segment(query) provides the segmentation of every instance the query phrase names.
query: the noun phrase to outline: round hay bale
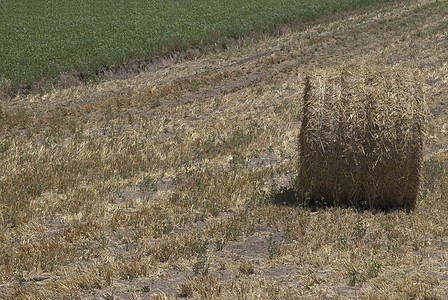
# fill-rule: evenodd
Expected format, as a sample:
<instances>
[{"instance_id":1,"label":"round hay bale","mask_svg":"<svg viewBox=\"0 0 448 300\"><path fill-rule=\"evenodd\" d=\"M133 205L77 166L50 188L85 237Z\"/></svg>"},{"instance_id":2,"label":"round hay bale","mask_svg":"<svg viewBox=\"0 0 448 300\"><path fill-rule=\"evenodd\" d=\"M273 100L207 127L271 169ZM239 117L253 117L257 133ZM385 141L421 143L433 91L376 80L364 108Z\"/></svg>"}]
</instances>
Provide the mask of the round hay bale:
<instances>
[{"instance_id":1,"label":"round hay bale","mask_svg":"<svg viewBox=\"0 0 448 300\"><path fill-rule=\"evenodd\" d=\"M413 207L416 201L419 187L421 166L423 158L423 142L427 111L424 96L424 82L418 70L377 66L357 65L348 65L339 67L316 70L305 79L303 94L303 117L299 141L300 153L298 190L302 197L317 201L326 200L348 205L361 206L367 205L371 208L384 208Z\"/></svg>"}]
</instances>

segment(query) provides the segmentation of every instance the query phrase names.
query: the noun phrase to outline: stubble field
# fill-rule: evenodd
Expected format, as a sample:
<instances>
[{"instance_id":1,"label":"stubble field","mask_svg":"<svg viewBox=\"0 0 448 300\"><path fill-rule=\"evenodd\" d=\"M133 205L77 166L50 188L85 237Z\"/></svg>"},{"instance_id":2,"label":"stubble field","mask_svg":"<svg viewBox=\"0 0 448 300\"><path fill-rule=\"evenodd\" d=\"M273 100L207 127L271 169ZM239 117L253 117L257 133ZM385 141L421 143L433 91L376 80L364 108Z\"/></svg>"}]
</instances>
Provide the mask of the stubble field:
<instances>
[{"instance_id":1,"label":"stubble field","mask_svg":"<svg viewBox=\"0 0 448 300\"><path fill-rule=\"evenodd\" d=\"M169 299L182 297L216 299L308 299L349 298L376 299L446 299L448 288L448 53L448 1L401 2L379 9L343 14L301 31L283 27L281 35L254 41L248 39L235 42L225 51L205 54L192 60L166 61L154 67L152 72L142 73L125 80L110 80L94 86L79 86L56 90L44 95L31 95L0 102L0 157L2 170L0 174L0 299ZM295 198L294 183L297 177L298 137L301 121L301 88L305 74L316 67L333 66L343 62L418 67L427 77L426 95L429 112L421 190L416 208L408 212L399 210L385 212L323 203L299 203Z\"/></svg>"}]
</instances>

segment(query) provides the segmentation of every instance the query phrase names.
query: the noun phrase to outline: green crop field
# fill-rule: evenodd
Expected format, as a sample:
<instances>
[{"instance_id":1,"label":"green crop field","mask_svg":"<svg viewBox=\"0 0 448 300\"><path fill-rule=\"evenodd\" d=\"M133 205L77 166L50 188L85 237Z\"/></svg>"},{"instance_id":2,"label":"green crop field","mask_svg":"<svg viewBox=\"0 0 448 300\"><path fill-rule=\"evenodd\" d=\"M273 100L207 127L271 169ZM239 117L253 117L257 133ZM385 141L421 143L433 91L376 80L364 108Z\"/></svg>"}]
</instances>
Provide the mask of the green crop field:
<instances>
[{"instance_id":1,"label":"green crop field","mask_svg":"<svg viewBox=\"0 0 448 300\"><path fill-rule=\"evenodd\" d=\"M70 1L66 0L56 1L44 0L24 1L2 0L0 6L0 78L8 79L13 88L21 84L30 85L37 80L44 78L54 78L62 72L79 72L87 76L91 75L101 67L176 50L180 50L190 45L199 45L218 41L225 37L235 37L255 31L269 31L281 23L310 21L321 15L380 2L387 2L383 0L249 0L244 1L230 0L187 0L183 1L169 0L162 1L152 0L101 0L97 1L79 0Z\"/></svg>"}]
</instances>

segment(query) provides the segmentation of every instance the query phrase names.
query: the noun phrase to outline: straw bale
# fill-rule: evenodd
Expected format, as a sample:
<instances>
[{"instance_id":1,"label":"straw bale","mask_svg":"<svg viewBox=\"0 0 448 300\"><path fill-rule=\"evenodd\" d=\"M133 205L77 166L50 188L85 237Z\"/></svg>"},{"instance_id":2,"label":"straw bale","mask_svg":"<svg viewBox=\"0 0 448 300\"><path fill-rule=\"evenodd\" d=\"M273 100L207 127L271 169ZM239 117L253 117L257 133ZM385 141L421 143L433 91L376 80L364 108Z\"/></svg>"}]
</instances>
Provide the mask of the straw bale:
<instances>
[{"instance_id":1,"label":"straw bale","mask_svg":"<svg viewBox=\"0 0 448 300\"><path fill-rule=\"evenodd\" d=\"M367 205L371 208L384 208L413 207L417 197L423 153L423 141L427 110L425 102L423 81L418 70L378 66L356 65L347 65L338 67L316 70L305 78L303 93L303 118L299 141L300 155L298 188L300 195L316 200L335 201L342 204L359 206Z\"/></svg>"}]
</instances>

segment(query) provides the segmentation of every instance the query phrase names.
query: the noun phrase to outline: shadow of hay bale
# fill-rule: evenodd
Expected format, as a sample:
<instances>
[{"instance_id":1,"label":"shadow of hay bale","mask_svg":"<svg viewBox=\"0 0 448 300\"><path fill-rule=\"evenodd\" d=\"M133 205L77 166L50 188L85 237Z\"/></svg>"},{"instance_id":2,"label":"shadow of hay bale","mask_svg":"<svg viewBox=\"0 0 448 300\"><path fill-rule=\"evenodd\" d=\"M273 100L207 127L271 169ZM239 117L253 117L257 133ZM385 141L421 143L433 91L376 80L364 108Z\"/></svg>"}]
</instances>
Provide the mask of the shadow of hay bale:
<instances>
[{"instance_id":1,"label":"shadow of hay bale","mask_svg":"<svg viewBox=\"0 0 448 300\"><path fill-rule=\"evenodd\" d=\"M385 209L414 207L418 195L423 157L423 141L427 111L424 95L424 81L418 70L376 66L356 65L347 65L339 67L316 70L306 78L303 89L303 118L301 131L299 137L299 177L298 181L299 199L308 199L315 203L324 199L349 206Z\"/></svg>"},{"instance_id":2,"label":"shadow of hay bale","mask_svg":"<svg viewBox=\"0 0 448 300\"><path fill-rule=\"evenodd\" d=\"M411 212L409 207L376 208L369 207L368 203L364 202L358 205L353 204L349 205L342 203L337 202L335 199L331 200L322 198L320 199L301 197L301 193L294 188L283 187L279 189L271 191L270 196L270 204L277 206L298 207L315 212L319 210L324 210L328 208L333 208L352 209L357 212L362 212L369 209L372 213L383 212L387 213L397 211L404 211L407 213Z\"/></svg>"},{"instance_id":3,"label":"shadow of hay bale","mask_svg":"<svg viewBox=\"0 0 448 300\"><path fill-rule=\"evenodd\" d=\"M273 205L282 206L300 207L314 211L327 208L334 207L348 208L348 206L337 202L332 200L320 199L315 199L307 196L303 197L299 196L302 195L296 189L292 187L288 188L283 186L282 188L270 191L270 201ZM350 207L358 211L368 209L368 206L364 204L360 206L352 206Z\"/></svg>"}]
</instances>

